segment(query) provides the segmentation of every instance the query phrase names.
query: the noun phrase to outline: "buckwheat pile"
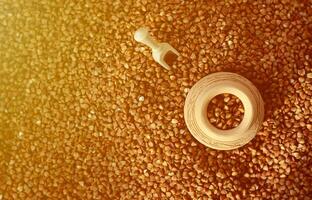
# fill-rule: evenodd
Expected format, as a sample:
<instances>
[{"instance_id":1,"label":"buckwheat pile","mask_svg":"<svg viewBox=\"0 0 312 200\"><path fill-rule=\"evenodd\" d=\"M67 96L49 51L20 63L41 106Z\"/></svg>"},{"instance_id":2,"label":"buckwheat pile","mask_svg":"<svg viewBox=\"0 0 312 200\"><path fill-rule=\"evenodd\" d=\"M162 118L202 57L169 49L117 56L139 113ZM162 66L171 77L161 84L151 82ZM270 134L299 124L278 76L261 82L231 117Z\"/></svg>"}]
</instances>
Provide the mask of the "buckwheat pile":
<instances>
[{"instance_id":1,"label":"buckwheat pile","mask_svg":"<svg viewBox=\"0 0 312 200\"><path fill-rule=\"evenodd\" d=\"M216 96L208 103L207 112L207 117L210 123L216 127L222 130L228 130L232 129L236 127L240 124L243 119L244 115L244 107L242 103L239 98L234 95L226 93L222 94L220 94Z\"/></svg>"},{"instance_id":2,"label":"buckwheat pile","mask_svg":"<svg viewBox=\"0 0 312 200\"><path fill-rule=\"evenodd\" d=\"M312 0L211 0L207 1L161 0L101 0L70 1L62 0L1 0L0 5L0 200L15 199L220 199L312 199L312 40ZM239 149L228 151L217 151L204 146L192 137L185 124L183 116L184 100L190 88L200 79L210 73L228 71L240 74L252 81L261 92L265 105L265 117L262 128L251 142ZM138 27L148 26L152 35L160 41L168 42L181 53L169 72L152 60L150 49L134 41L133 34Z\"/></svg>"}]
</instances>

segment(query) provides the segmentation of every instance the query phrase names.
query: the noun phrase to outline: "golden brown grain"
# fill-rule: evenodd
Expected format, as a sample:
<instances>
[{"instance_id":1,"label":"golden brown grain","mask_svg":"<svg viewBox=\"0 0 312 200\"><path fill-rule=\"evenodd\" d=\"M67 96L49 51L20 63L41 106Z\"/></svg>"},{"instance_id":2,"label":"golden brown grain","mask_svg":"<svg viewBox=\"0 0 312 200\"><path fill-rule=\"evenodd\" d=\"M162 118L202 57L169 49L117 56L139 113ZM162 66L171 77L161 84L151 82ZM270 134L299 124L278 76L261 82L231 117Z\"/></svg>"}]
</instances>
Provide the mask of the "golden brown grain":
<instances>
[{"instance_id":1,"label":"golden brown grain","mask_svg":"<svg viewBox=\"0 0 312 200\"><path fill-rule=\"evenodd\" d=\"M216 127L223 130L227 130L232 129L238 126L242 120L244 115L244 108L242 103L239 98L238 99L235 95L224 93L226 94L221 94L214 97L209 103L207 109L207 117L210 123Z\"/></svg>"},{"instance_id":2,"label":"golden brown grain","mask_svg":"<svg viewBox=\"0 0 312 200\"><path fill-rule=\"evenodd\" d=\"M264 199L308 199L312 192L311 182L312 142L312 90L311 25L312 21L311 0L265 0L183 1L179 0L165 1L140 0L136 1L107 0L103 1L91 0L82 1L44 0L40 1L2 0L0 4L0 199ZM186 128L183 117L183 106L185 97L191 87L202 77L217 71L231 71L243 75L255 84L261 92L266 105L264 126L253 141L241 148L230 151L216 151L203 146L193 138ZM168 42L181 53L169 72L153 61L149 48L135 42L133 38L134 31L141 26L149 27L153 36L160 41Z\"/></svg>"}]
</instances>

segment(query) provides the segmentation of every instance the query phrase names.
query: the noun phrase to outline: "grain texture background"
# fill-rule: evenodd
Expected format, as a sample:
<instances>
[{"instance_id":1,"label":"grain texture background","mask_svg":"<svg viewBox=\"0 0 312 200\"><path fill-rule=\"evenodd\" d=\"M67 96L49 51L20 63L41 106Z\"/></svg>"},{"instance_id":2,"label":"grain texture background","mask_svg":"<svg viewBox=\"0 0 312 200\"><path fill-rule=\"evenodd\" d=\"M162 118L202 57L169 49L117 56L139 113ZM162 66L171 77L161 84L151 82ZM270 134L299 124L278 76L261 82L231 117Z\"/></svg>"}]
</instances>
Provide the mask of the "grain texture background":
<instances>
[{"instance_id":1,"label":"grain texture background","mask_svg":"<svg viewBox=\"0 0 312 200\"><path fill-rule=\"evenodd\" d=\"M312 66L312 4L311 0L224 0L220 1L146 0L86 0L82 1L56 0L0 0L0 199L203 199L312 199L312 101ZM244 76L253 82L261 92L266 105L265 120L256 138L244 147L231 151L216 151L205 147L197 142L187 130L183 117L183 107L186 94L194 83L208 74L220 71L232 71ZM141 26L150 26L152 35L159 40L168 42L182 54L168 72L153 61L148 48L135 42L133 38L134 31Z\"/></svg>"}]
</instances>

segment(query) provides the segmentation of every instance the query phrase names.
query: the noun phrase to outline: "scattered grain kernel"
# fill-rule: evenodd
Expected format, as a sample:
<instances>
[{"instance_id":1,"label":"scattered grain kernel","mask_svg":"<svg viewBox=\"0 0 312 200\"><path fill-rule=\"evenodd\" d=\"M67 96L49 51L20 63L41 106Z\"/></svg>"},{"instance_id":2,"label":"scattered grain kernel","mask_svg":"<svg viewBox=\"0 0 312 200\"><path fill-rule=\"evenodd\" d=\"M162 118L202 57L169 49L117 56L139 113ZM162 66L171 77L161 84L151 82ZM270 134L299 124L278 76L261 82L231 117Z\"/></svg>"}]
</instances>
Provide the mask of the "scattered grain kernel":
<instances>
[{"instance_id":1,"label":"scattered grain kernel","mask_svg":"<svg viewBox=\"0 0 312 200\"><path fill-rule=\"evenodd\" d=\"M211 1L153 1L149 0L135 1L91 0L75 1L37 1L1 0L0 28L0 199L188 199L307 199L311 192L311 142L312 121L311 88L311 1L270 0L260 1L241 0ZM239 149L228 151L217 151L204 146L190 134L183 119L183 104L189 90L197 81L207 75L219 71L231 71L244 76L254 83L260 91L265 104L265 117L262 128L252 141ZM151 35L160 42L167 42L177 49L180 54L168 72L152 59L150 48L133 40L133 32L142 25L149 27ZM207 111L207 116L212 124L223 129L237 127L245 111L239 100L225 94L219 101L213 101L213 109Z\"/></svg>"}]
</instances>

